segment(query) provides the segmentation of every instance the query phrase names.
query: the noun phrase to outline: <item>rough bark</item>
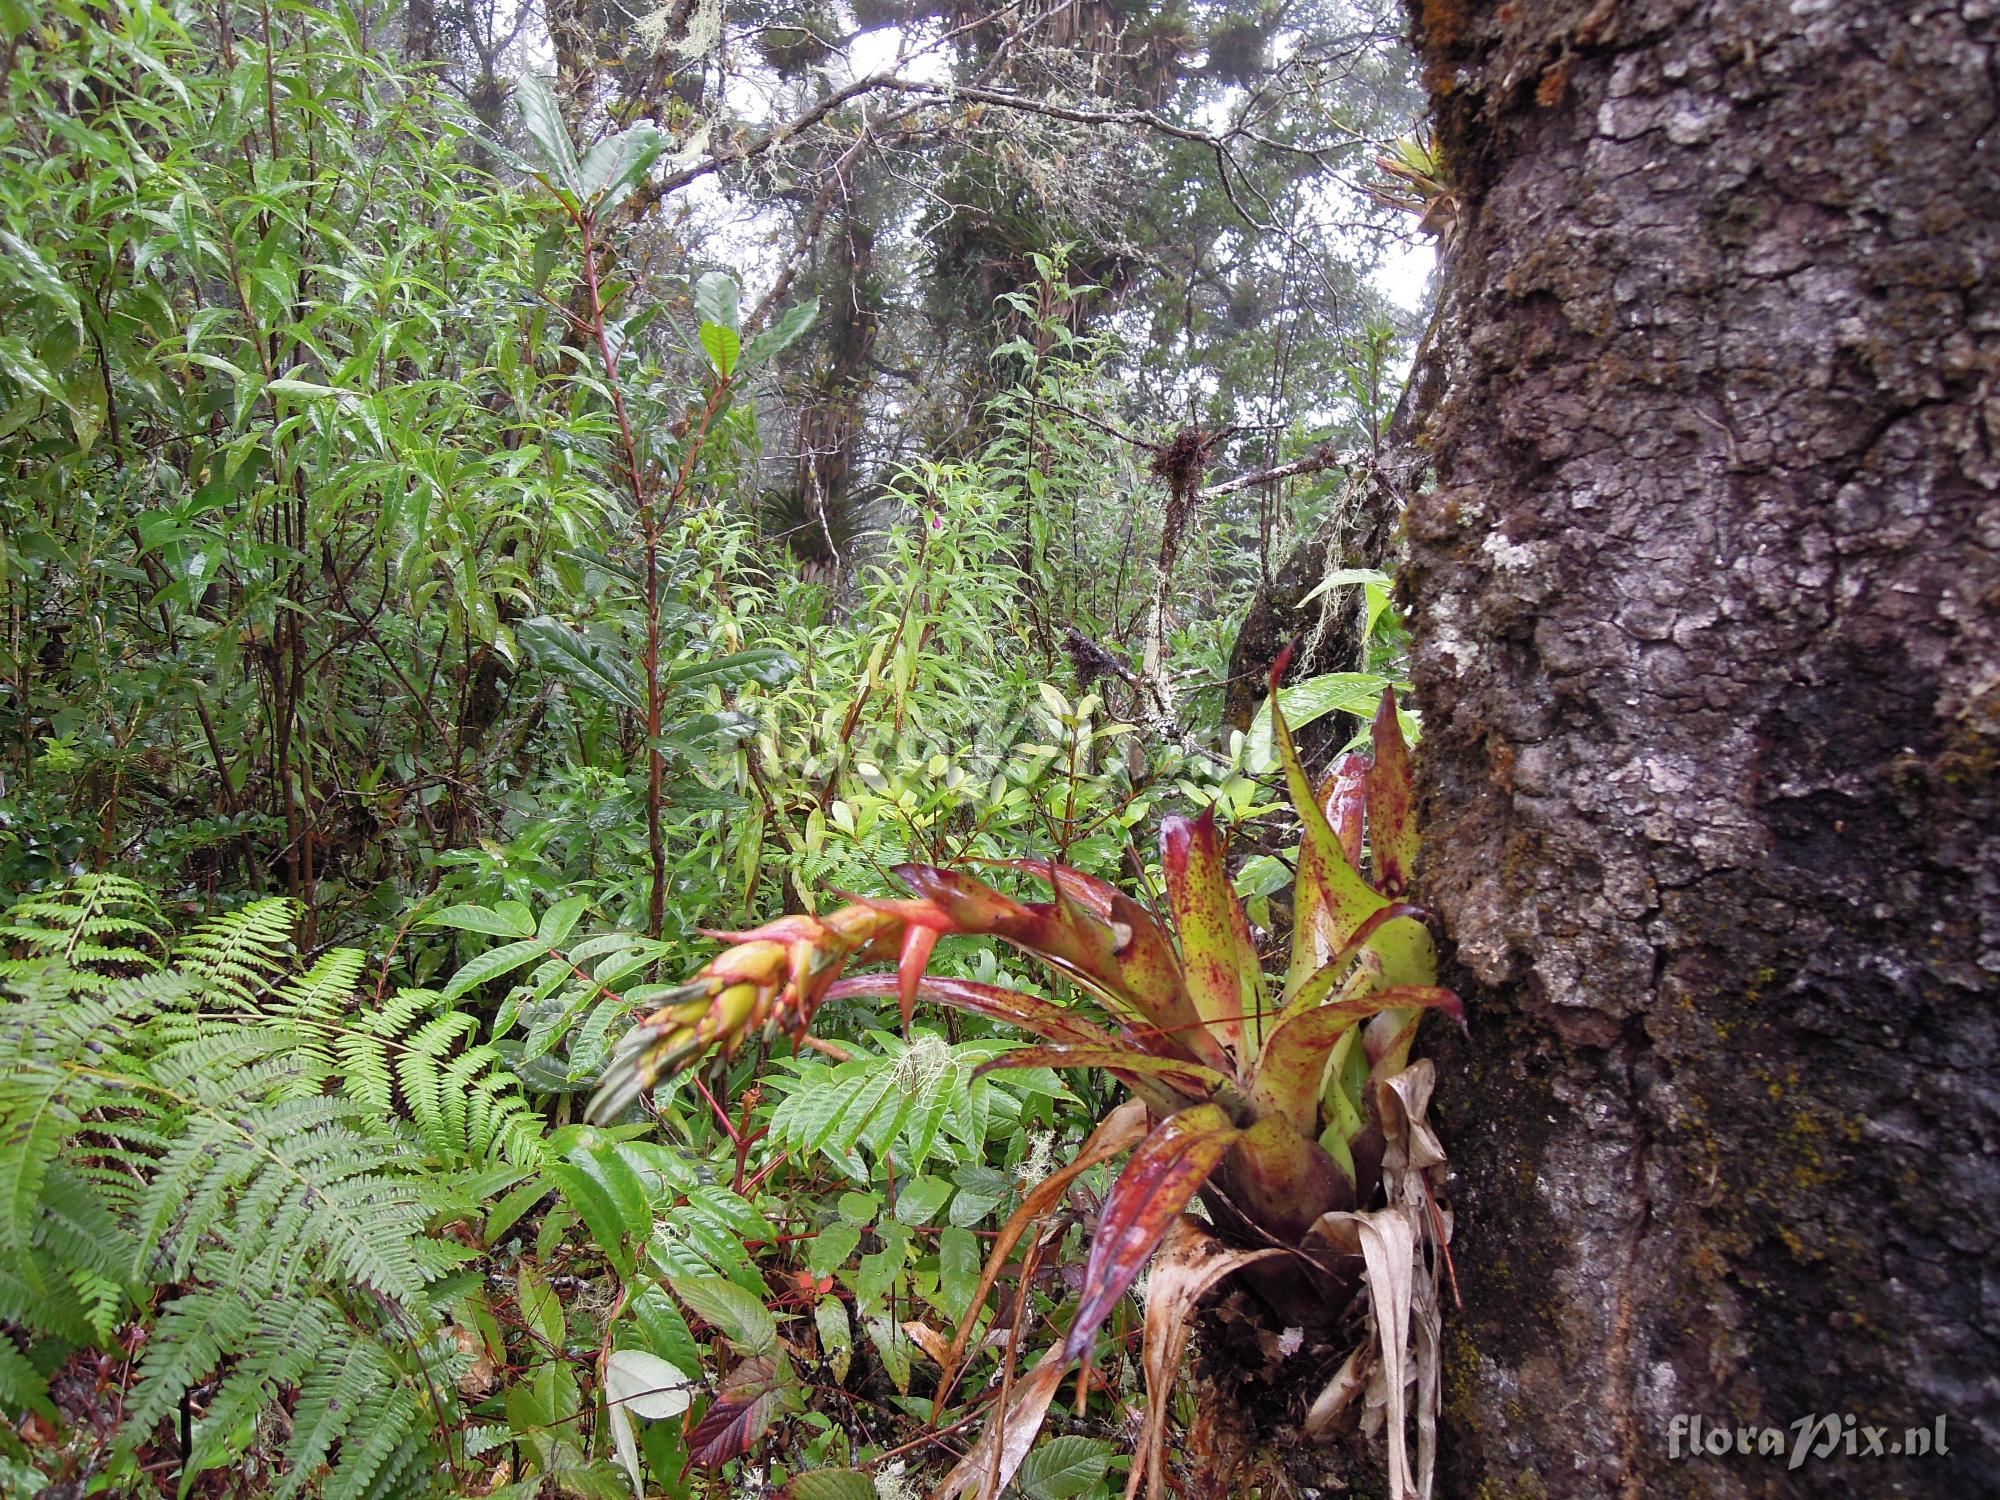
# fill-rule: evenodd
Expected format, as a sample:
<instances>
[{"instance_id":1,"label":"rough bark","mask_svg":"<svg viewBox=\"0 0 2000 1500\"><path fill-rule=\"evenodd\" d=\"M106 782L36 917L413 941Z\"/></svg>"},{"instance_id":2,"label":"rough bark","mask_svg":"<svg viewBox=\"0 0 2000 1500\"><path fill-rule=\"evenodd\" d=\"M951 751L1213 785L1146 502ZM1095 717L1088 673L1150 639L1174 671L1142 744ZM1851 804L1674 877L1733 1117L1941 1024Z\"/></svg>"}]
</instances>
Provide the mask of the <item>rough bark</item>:
<instances>
[{"instance_id":1,"label":"rough bark","mask_svg":"<svg viewBox=\"0 0 2000 1500\"><path fill-rule=\"evenodd\" d=\"M1433 357L1442 392L1426 427L1439 484L1412 508L1407 582L1425 727L1426 898L1448 929L1474 1017L1468 1042L1444 1050L1466 1312L1449 1325L1444 1492L1466 1496L2000 1494L2000 1127L2000 502L2000 173L1995 170L1996 7L1925 0L1518 0L1502 5L1412 0L1458 214ZM1673 1418L1779 1426L1826 1412L1903 1432L1944 1415L1950 1457L1669 1457Z\"/></svg>"}]
</instances>

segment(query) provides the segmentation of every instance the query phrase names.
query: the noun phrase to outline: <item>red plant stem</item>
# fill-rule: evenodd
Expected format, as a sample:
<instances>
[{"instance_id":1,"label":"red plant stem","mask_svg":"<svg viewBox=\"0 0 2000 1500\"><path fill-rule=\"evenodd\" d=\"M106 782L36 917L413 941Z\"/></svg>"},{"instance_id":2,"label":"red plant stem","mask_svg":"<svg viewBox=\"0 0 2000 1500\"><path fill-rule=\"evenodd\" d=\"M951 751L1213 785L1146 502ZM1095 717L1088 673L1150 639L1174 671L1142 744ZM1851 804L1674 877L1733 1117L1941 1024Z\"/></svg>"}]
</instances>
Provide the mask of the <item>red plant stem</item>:
<instances>
[{"instance_id":1,"label":"red plant stem","mask_svg":"<svg viewBox=\"0 0 2000 1500\"><path fill-rule=\"evenodd\" d=\"M718 1101L698 1075L689 1074L697 1089L708 1102L717 1120L733 1144L740 1145L739 1133L723 1105Z\"/></svg>"}]
</instances>

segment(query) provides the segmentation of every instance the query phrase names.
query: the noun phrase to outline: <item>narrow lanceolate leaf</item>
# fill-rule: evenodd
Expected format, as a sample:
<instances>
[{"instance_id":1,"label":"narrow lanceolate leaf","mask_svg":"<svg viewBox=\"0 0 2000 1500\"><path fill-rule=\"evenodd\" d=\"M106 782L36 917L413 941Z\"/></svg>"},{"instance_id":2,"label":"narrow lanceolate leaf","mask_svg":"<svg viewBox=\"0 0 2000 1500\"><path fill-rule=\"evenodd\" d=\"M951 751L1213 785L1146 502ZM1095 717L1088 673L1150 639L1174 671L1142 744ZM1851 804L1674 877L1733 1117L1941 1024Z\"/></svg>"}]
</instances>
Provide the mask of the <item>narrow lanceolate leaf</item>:
<instances>
[{"instance_id":1,"label":"narrow lanceolate leaf","mask_svg":"<svg viewBox=\"0 0 2000 1500\"><path fill-rule=\"evenodd\" d=\"M1215 1104L1203 1104L1179 1113L1158 1126L1135 1151L1106 1200L1087 1263L1078 1313L1063 1346L1065 1360L1088 1351L1098 1328L1136 1277L1179 1214L1242 1134Z\"/></svg>"},{"instance_id":2,"label":"narrow lanceolate leaf","mask_svg":"<svg viewBox=\"0 0 2000 1500\"><path fill-rule=\"evenodd\" d=\"M1231 887L1211 806L1195 820L1172 816L1164 821L1161 838L1168 898L1181 939L1186 986L1198 1014L1240 1067L1246 1057L1243 1039L1244 1017L1255 1015L1261 998L1262 978L1246 916Z\"/></svg>"},{"instance_id":3,"label":"narrow lanceolate leaf","mask_svg":"<svg viewBox=\"0 0 2000 1500\"><path fill-rule=\"evenodd\" d=\"M1393 688L1385 687L1372 729L1375 756L1366 776L1370 848L1375 887L1384 895L1394 897L1407 891L1412 880L1418 843L1414 804L1414 777L1410 754L1399 724Z\"/></svg>"},{"instance_id":4,"label":"narrow lanceolate leaf","mask_svg":"<svg viewBox=\"0 0 2000 1500\"><path fill-rule=\"evenodd\" d=\"M1318 789L1317 800L1326 813L1349 862L1358 868L1362 857L1364 815L1367 803L1367 778L1371 758L1359 752L1351 752L1337 758Z\"/></svg>"},{"instance_id":5,"label":"narrow lanceolate leaf","mask_svg":"<svg viewBox=\"0 0 2000 1500\"><path fill-rule=\"evenodd\" d=\"M1441 1008L1456 1019L1463 1018L1463 1005L1452 991L1436 986L1390 986L1349 1001L1330 1003L1292 1016L1273 1029L1266 1042L1251 1089L1251 1098L1260 1115L1281 1114L1303 1135L1316 1135L1318 1099L1325 1068L1334 1045L1349 1028L1384 1011Z\"/></svg>"},{"instance_id":6,"label":"narrow lanceolate leaf","mask_svg":"<svg viewBox=\"0 0 2000 1500\"><path fill-rule=\"evenodd\" d=\"M1294 739L1277 702L1277 684L1290 656L1287 650L1273 669L1271 682L1274 731L1291 798L1303 828L1295 893L1293 950L1285 987L1289 994L1350 941L1363 922L1387 901L1369 887L1347 857L1315 794Z\"/></svg>"}]
</instances>

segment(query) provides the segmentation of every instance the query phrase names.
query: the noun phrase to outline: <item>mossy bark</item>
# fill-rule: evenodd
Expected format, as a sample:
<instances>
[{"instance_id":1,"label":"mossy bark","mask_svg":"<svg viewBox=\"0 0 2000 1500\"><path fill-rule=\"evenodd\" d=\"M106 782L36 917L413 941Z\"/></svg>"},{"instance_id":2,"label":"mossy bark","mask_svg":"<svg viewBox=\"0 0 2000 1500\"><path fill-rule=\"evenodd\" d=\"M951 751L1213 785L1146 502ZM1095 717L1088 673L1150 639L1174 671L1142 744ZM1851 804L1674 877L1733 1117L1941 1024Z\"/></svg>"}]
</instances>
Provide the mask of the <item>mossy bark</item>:
<instances>
[{"instance_id":1,"label":"mossy bark","mask_svg":"<svg viewBox=\"0 0 2000 1500\"><path fill-rule=\"evenodd\" d=\"M1439 482L1411 508L1406 583L1424 725L1425 899L1443 920L1473 1017L1469 1039L1441 1046L1465 1311L1449 1321L1443 1492L1457 1496L2000 1494L2000 784L2000 195L1995 6L1964 0L1515 0L1505 5L1413 0L1412 15L1458 213L1426 376L1437 385L1423 431ZM1674 1418L1782 1429L1826 1413L1882 1428L1885 1447L1943 1416L1949 1456L1757 1456L1673 1457Z\"/></svg>"}]
</instances>

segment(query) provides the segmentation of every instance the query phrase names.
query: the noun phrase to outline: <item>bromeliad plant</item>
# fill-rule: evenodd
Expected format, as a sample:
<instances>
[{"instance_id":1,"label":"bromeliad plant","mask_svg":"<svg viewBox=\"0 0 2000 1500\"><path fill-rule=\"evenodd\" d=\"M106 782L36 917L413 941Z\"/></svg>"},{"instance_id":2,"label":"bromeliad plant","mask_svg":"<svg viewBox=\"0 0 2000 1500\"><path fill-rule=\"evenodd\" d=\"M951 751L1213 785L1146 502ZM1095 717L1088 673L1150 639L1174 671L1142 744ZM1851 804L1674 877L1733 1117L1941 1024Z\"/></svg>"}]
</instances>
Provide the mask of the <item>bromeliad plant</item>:
<instances>
[{"instance_id":1,"label":"bromeliad plant","mask_svg":"<svg viewBox=\"0 0 2000 1500\"><path fill-rule=\"evenodd\" d=\"M1089 1358L1099 1326L1166 1240L1149 1292L1145 1361L1154 1399L1137 1466L1159 1493L1165 1399L1194 1302L1224 1274L1238 1269L1282 1325L1328 1334L1369 1284L1381 1356L1358 1350L1316 1406L1309 1425L1325 1427L1373 1386L1371 1406L1388 1419L1392 1491L1428 1489L1428 1441L1413 1488L1402 1447L1406 1347L1413 1283L1428 1280L1434 1308L1436 1258L1447 1224L1423 1175L1442 1156L1423 1121L1430 1065L1407 1066L1421 1016L1436 1008L1463 1022L1459 999L1436 984L1435 950L1420 910L1402 901L1416 850L1409 753L1388 691L1373 724L1374 756L1346 755L1317 793L1274 701L1278 754L1303 834L1297 858L1291 957L1280 982L1266 984L1248 921L1231 887L1213 814L1165 821L1162 859L1177 942L1149 911L1104 881L1050 861L998 861L1049 885L1053 900L1022 902L956 869L898 866L913 899L856 898L827 916L794 915L724 938L732 944L623 1040L589 1109L595 1120L617 1121L644 1092L712 1051L731 1057L754 1035L801 1037L827 998L898 995L905 1026L919 998L1009 1022L1041 1039L983 1066L1102 1069L1122 1081L1138 1101L1100 1129L1085 1157L1100 1159L1130 1145L1131 1158L1103 1205L1073 1325L1039 1368L1015 1384L1010 1405L939 1493L1005 1486L1071 1362ZM1102 1003L1102 1022L1043 998L926 972L937 939L951 934L995 936L1040 959ZM1027 1224L1020 1214L995 1247L987 1286ZM1420 1350L1410 1365L1423 1402L1436 1370ZM894 959L896 973L841 978L848 965ZM1222 1247L1182 1211L1199 1193Z\"/></svg>"}]
</instances>

